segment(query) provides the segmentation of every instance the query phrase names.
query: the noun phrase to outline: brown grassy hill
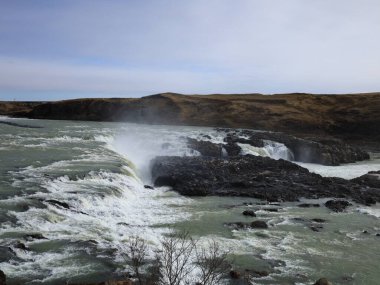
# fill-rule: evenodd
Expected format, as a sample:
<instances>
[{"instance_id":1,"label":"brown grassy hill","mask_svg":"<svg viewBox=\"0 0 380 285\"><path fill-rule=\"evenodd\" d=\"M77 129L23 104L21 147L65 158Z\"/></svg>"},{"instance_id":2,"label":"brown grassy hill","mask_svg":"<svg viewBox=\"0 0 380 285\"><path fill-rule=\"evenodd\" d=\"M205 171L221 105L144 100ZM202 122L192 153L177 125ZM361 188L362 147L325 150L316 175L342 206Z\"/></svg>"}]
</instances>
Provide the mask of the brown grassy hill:
<instances>
[{"instance_id":1,"label":"brown grassy hill","mask_svg":"<svg viewBox=\"0 0 380 285\"><path fill-rule=\"evenodd\" d=\"M380 122L380 93L368 93L348 95L319 95L295 93L291 94L268 95L254 94L226 95L219 94L209 95L183 95L172 93L164 93L141 98L129 99L110 98L106 99L81 99L52 102L33 105L19 105L12 107L13 102L0 102L0 113L5 114L32 118L51 119L109 121L124 121L142 123L234 127L281 131L297 134L332 135L347 137L365 137L375 139L379 138ZM9 111L3 113L4 109Z\"/></svg>"}]
</instances>

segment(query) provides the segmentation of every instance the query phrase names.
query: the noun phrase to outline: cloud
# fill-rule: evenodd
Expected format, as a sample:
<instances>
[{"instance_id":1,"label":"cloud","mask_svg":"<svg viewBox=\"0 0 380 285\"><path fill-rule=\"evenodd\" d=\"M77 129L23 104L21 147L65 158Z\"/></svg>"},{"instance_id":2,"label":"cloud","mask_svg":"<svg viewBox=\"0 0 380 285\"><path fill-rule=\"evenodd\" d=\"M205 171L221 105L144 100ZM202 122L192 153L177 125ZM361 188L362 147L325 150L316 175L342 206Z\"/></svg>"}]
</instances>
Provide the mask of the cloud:
<instances>
[{"instance_id":1,"label":"cloud","mask_svg":"<svg viewBox=\"0 0 380 285\"><path fill-rule=\"evenodd\" d=\"M380 2L376 0L350 1L346 0L262 0L154 1L119 1L57 1L48 5L30 4L21 5L19 1L8 2L0 12L0 76L0 90L40 90L73 91L132 94L149 94L168 90L189 93L238 92L260 92L267 93L301 91L312 92L354 92L379 90L380 40L377 33L380 29Z\"/></svg>"}]
</instances>

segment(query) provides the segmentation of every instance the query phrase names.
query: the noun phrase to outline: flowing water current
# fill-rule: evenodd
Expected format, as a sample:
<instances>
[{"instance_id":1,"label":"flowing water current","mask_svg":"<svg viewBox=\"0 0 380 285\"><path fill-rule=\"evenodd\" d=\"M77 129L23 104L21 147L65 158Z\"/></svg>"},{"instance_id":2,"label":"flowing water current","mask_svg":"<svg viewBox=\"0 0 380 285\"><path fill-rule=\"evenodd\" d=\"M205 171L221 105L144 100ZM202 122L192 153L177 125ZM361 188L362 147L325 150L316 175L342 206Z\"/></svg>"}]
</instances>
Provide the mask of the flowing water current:
<instances>
[{"instance_id":1,"label":"flowing water current","mask_svg":"<svg viewBox=\"0 0 380 285\"><path fill-rule=\"evenodd\" d=\"M196 198L183 197L166 188L146 189L144 185L151 184L149 168L150 160L158 155L200 155L186 147L185 136L222 143L224 135L210 128L138 125L123 123L77 122L1 118L1 120L23 125L0 124L0 268L7 276L9 284L66 284L82 282L98 282L111 275L123 274L125 267L121 249L130 236L137 235L147 240L151 247L157 246L164 235L174 230L187 230L202 243L214 239L231 252L234 266L239 269L265 270L271 272L269 276L255 279L255 284L311 284L320 277L326 276L335 284L380 284L380 236L380 206L366 207L355 205L347 213L333 214L324 207L314 208L299 208L295 202L278 205L262 205L261 201L249 198L206 197ZM380 161L375 155L372 160L353 164L331 167L309 164L299 164L311 171L327 176L336 176L348 179L362 175L371 170L380 170ZM255 148L248 145L240 145L244 153L292 160L292 154L284 145L268 140L263 148ZM270 228L263 230L247 230L237 231L223 225L227 222L251 221L240 213L247 209L255 210L259 218L268 222ZM322 231L316 233L310 229L311 220L316 218L327 220ZM267 211L268 208L277 208L277 212ZM26 128L27 124L42 128ZM322 204L325 200L311 201Z\"/></svg>"}]
</instances>

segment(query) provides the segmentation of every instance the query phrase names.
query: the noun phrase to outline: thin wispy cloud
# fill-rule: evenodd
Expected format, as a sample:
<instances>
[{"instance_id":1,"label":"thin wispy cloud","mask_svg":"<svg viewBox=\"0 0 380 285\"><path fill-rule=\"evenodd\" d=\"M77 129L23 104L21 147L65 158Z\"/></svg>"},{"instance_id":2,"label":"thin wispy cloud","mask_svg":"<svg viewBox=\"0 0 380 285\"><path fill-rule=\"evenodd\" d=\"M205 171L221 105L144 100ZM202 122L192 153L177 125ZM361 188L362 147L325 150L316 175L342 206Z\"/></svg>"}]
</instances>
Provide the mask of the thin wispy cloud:
<instances>
[{"instance_id":1,"label":"thin wispy cloud","mask_svg":"<svg viewBox=\"0 0 380 285\"><path fill-rule=\"evenodd\" d=\"M149 1L13 1L3 2L0 12L0 97L6 99L28 96L28 92L34 96L41 90L42 100L59 91L61 97L68 97L72 94L102 96L138 96L167 91L190 93L305 92L334 93L380 91L380 52L380 39L378 35L380 28L380 2L376 0L353 1L341 0L271 0ZM58 99L52 95L49 99Z\"/></svg>"}]
</instances>

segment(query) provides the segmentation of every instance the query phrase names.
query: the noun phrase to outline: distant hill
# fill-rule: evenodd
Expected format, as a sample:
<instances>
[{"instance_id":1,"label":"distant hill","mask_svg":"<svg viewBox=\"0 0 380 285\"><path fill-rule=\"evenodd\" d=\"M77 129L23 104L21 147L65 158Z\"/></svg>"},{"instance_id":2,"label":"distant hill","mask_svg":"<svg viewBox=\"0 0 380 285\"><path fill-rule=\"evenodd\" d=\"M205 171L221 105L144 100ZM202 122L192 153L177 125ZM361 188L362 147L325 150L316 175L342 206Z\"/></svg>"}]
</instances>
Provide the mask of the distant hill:
<instances>
[{"instance_id":1,"label":"distant hill","mask_svg":"<svg viewBox=\"0 0 380 285\"><path fill-rule=\"evenodd\" d=\"M271 95L251 94L241 94L185 95L170 93L163 93L139 98L129 98L80 99L51 102L0 102L0 114L11 116L44 119L72 120L111 121L122 121L139 123L206 126L242 128L249 128L276 131L282 131L297 134L331 135L345 137L365 137L375 139L379 138L380 128L380 93L371 93L340 95L318 95L299 93Z\"/></svg>"}]
</instances>

